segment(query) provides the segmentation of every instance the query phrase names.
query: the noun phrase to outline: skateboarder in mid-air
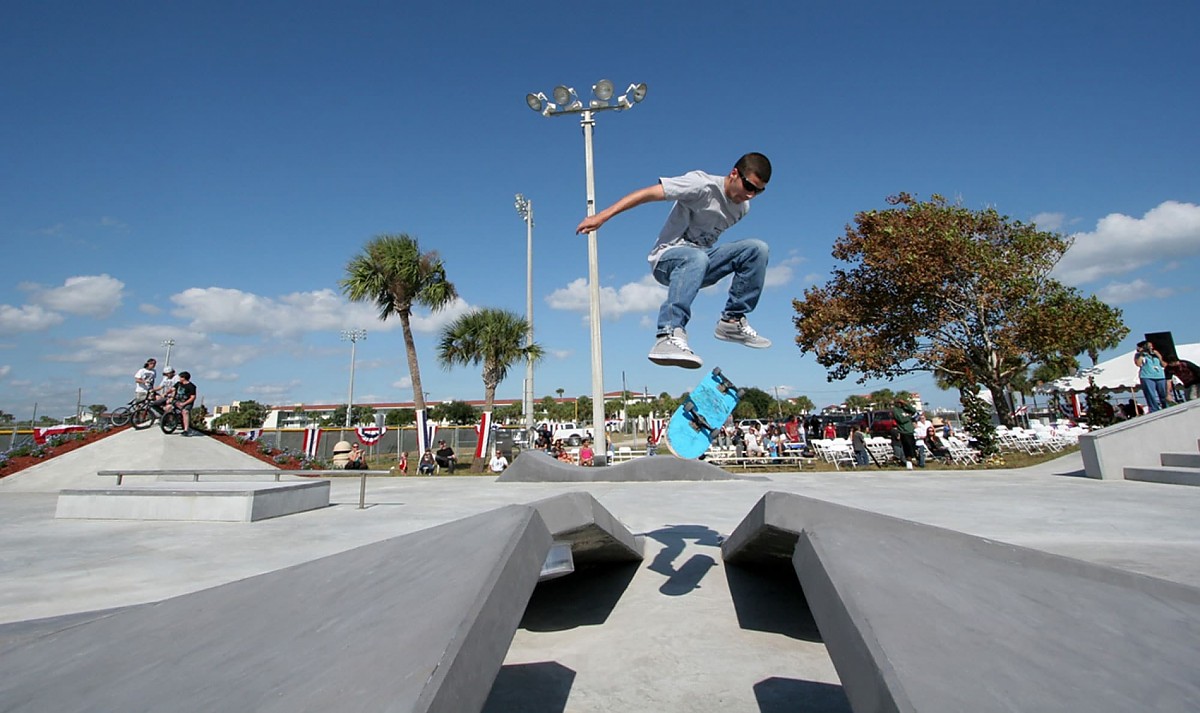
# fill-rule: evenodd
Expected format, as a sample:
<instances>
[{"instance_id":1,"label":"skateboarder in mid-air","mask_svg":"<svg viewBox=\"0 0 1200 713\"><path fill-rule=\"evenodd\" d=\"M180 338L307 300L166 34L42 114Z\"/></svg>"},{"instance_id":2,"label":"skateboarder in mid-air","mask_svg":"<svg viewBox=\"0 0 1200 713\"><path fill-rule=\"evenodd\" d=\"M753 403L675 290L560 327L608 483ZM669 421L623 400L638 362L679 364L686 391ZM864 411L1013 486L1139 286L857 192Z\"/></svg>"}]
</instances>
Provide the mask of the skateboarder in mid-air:
<instances>
[{"instance_id":1,"label":"skateboarder in mid-air","mask_svg":"<svg viewBox=\"0 0 1200 713\"><path fill-rule=\"evenodd\" d=\"M757 334L745 317L756 307L763 287L769 256L767 243L753 238L716 246L719 235L747 214L750 200L763 192L771 176L771 164L765 155L750 152L739 159L728 175L721 176L695 171L674 178L660 178L657 184L632 192L604 210L580 222L576 233L592 233L614 216L648 202L668 200L676 201L648 257L654 278L669 290L658 316L657 341L648 356L654 363L695 369L702 366L702 359L689 348L685 328L691 316L691 305L700 289L714 284L731 273L733 277L727 301L715 331L716 338L756 348L769 348L771 341Z\"/></svg>"}]
</instances>

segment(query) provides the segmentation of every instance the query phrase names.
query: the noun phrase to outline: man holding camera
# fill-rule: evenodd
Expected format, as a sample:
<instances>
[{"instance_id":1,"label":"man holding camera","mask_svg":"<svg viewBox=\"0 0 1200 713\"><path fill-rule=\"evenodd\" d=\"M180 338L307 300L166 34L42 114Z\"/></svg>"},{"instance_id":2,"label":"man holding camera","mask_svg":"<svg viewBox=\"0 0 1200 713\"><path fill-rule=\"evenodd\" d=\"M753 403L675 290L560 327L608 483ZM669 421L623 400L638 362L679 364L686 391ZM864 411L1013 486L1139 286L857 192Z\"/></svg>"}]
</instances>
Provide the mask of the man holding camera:
<instances>
[{"instance_id":1,"label":"man holding camera","mask_svg":"<svg viewBox=\"0 0 1200 713\"><path fill-rule=\"evenodd\" d=\"M1134 357L1134 362L1139 368L1139 377L1143 394L1146 400L1149 412L1153 412L1163 409L1167 404L1167 396L1166 377L1163 356L1148 339L1138 345Z\"/></svg>"}]
</instances>

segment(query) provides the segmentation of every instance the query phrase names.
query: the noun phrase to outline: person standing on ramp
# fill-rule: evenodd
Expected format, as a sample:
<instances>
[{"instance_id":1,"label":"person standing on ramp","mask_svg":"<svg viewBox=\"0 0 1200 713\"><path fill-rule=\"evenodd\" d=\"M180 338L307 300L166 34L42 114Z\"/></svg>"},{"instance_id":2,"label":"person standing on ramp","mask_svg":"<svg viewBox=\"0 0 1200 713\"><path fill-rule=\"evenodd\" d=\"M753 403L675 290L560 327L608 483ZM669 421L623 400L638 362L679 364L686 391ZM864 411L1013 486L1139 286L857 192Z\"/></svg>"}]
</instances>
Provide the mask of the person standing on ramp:
<instances>
[{"instance_id":1,"label":"person standing on ramp","mask_svg":"<svg viewBox=\"0 0 1200 713\"><path fill-rule=\"evenodd\" d=\"M722 177L696 170L674 178L660 178L657 184L632 192L604 210L582 220L575 233L592 233L614 216L645 203L667 200L676 201L648 257L654 278L669 291L659 312L657 327L657 341L647 357L656 364L696 369L704 363L690 348L685 329L691 317L691 305L700 289L714 284L726 276L733 275L727 302L715 329L716 338L755 348L768 348L772 343L749 326L746 315L756 307L764 284L769 255L768 244L755 238L715 245L720 234L748 214L750 200L764 192L771 177L771 163L761 152L742 155L730 172Z\"/></svg>"}]
</instances>

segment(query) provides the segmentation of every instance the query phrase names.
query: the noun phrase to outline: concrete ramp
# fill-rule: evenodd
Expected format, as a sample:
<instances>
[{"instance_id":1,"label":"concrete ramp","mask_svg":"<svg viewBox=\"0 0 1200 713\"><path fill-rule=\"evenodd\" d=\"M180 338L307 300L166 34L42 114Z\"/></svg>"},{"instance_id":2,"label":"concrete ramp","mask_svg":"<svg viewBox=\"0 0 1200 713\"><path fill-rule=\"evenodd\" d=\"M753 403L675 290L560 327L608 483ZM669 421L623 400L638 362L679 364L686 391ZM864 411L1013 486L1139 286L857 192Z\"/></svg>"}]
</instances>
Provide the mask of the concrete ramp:
<instances>
[{"instance_id":1,"label":"concrete ramp","mask_svg":"<svg viewBox=\"0 0 1200 713\"><path fill-rule=\"evenodd\" d=\"M767 493L722 546L727 561L753 567L790 557L818 626L855 711L974 711L1193 711L1200 696L1200 669L1195 648L1200 636L1200 589L794 495Z\"/></svg>"},{"instance_id":2,"label":"concrete ramp","mask_svg":"<svg viewBox=\"0 0 1200 713\"><path fill-rule=\"evenodd\" d=\"M589 493L580 492L556 496L531 503L539 512L556 541L570 542L573 560L580 564L635 562L643 560L644 542L636 537Z\"/></svg>"},{"instance_id":3,"label":"concrete ramp","mask_svg":"<svg viewBox=\"0 0 1200 713\"><path fill-rule=\"evenodd\" d=\"M536 507L514 505L255 577L155 603L116 611L0 626L0 708L6 712L161 711L430 711L460 713L481 710L531 595L552 539Z\"/></svg>"},{"instance_id":4,"label":"concrete ramp","mask_svg":"<svg viewBox=\"0 0 1200 713\"><path fill-rule=\"evenodd\" d=\"M735 480L740 479L720 468L701 461L682 459L665 455L639 458L614 465L599 467L584 467L558 461L541 451L523 451L505 471L497 478L497 482L641 482L674 481Z\"/></svg>"}]
</instances>

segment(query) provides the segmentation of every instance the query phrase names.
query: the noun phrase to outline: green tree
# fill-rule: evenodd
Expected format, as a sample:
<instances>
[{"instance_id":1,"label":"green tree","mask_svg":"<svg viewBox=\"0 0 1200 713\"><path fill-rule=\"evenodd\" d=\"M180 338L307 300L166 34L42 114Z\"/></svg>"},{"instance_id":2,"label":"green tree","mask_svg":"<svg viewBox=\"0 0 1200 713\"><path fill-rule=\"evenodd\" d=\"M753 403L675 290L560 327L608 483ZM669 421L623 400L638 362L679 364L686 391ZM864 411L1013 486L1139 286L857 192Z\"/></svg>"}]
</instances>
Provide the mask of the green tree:
<instances>
[{"instance_id":1,"label":"green tree","mask_svg":"<svg viewBox=\"0 0 1200 713\"><path fill-rule=\"evenodd\" d=\"M97 421L100 420L104 413L108 411L107 405L103 404L93 404L88 406L88 411L93 415L93 420ZM3 414L0 414L0 422L3 422Z\"/></svg>"},{"instance_id":2,"label":"green tree","mask_svg":"<svg viewBox=\"0 0 1200 713\"><path fill-rule=\"evenodd\" d=\"M814 410L815 406L811 399L805 395L801 395L788 399L784 405L784 411L785 415L798 415L810 413Z\"/></svg>"},{"instance_id":3,"label":"green tree","mask_svg":"<svg viewBox=\"0 0 1200 713\"><path fill-rule=\"evenodd\" d=\"M1028 365L1115 346L1127 333L1120 311L1055 280L1049 274L1071 243L1067 238L1002 216L993 209L974 211L948 203L940 195L922 203L906 193L887 199L892 209L860 212L833 246L833 257L845 263L827 284L806 289L803 300L794 300L796 341L802 353L814 352L832 380L860 374L860 383L870 378L892 378L916 371L942 371L951 385L961 389L978 384L990 392L1002 422L1012 424L1011 405L1006 394L1015 374L1026 371Z\"/></svg>"},{"instance_id":4,"label":"green tree","mask_svg":"<svg viewBox=\"0 0 1200 713\"><path fill-rule=\"evenodd\" d=\"M415 415L413 409L402 408L398 409L389 410L385 418L385 425L395 427L400 427L412 425L415 421Z\"/></svg>"},{"instance_id":5,"label":"green tree","mask_svg":"<svg viewBox=\"0 0 1200 713\"><path fill-rule=\"evenodd\" d=\"M862 395L851 395L846 398L844 404L847 410L855 413L864 411L870 409L872 401L868 396Z\"/></svg>"},{"instance_id":6,"label":"green tree","mask_svg":"<svg viewBox=\"0 0 1200 713\"><path fill-rule=\"evenodd\" d=\"M524 338L528 331L528 321L511 311L493 308L482 308L460 316L443 329L437 353L439 362L447 370L456 365L482 365L482 377L484 388L484 413L493 413L496 387L505 379L512 365L531 359L536 362L543 357L543 348L536 343L525 345ZM472 470L478 472L483 470L488 456L485 454L473 461Z\"/></svg>"},{"instance_id":7,"label":"green tree","mask_svg":"<svg viewBox=\"0 0 1200 713\"><path fill-rule=\"evenodd\" d=\"M494 421L499 424L524 424L524 415L523 404L519 403L515 403L496 407L494 413Z\"/></svg>"},{"instance_id":8,"label":"green tree","mask_svg":"<svg viewBox=\"0 0 1200 713\"><path fill-rule=\"evenodd\" d=\"M354 405L350 420L351 426L357 426L363 424L374 424L375 411L374 407L363 405ZM323 418L323 423L332 427L344 427L346 420L347 404L341 404Z\"/></svg>"},{"instance_id":9,"label":"green tree","mask_svg":"<svg viewBox=\"0 0 1200 713\"><path fill-rule=\"evenodd\" d=\"M362 253L352 259L346 267L347 276L338 283L351 301L373 301L378 308L381 320L394 316L400 320L414 396L414 405L418 420L422 419L426 408L417 355L410 322L413 307L419 305L437 311L449 305L457 296L456 288L447 278L443 263L436 252L422 253L416 239L405 234L377 236L367 243Z\"/></svg>"},{"instance_id":10,"label":"green tree","mask_svg":"<svg viewBox=\"0 0 1200 713\"><path fill-rule=\"evenodd\" d=\"M246 400L238 403L230 412L223 414L213 421L213 427L226 427L232 429L247 429L260 428L269 414L269 408L253 400Z\"/></svg>"},{"instance_id":11,"label":"green tree","mask_svg":"<svg viewBox=\"0 0 1200 713\"><path fill-rule=\"evenodd\" d=\"M479 419L479 413L471 404L460 400L455 400L436 404L430 410L431 416L437 420L447 422L454 425L475 425Z\"/></svg>"},{"instance_id":12,"label":"green tree","mask_svg":"<svg viewBox=\"0 0 1200 713\"><path fill-rule=\"evenodd\" d=\"M763 390L756 387L745 387L738 404L733 413L734 418L772 418L775 414L775 401L772 396Z\"/></svg>"}]
</instances>

